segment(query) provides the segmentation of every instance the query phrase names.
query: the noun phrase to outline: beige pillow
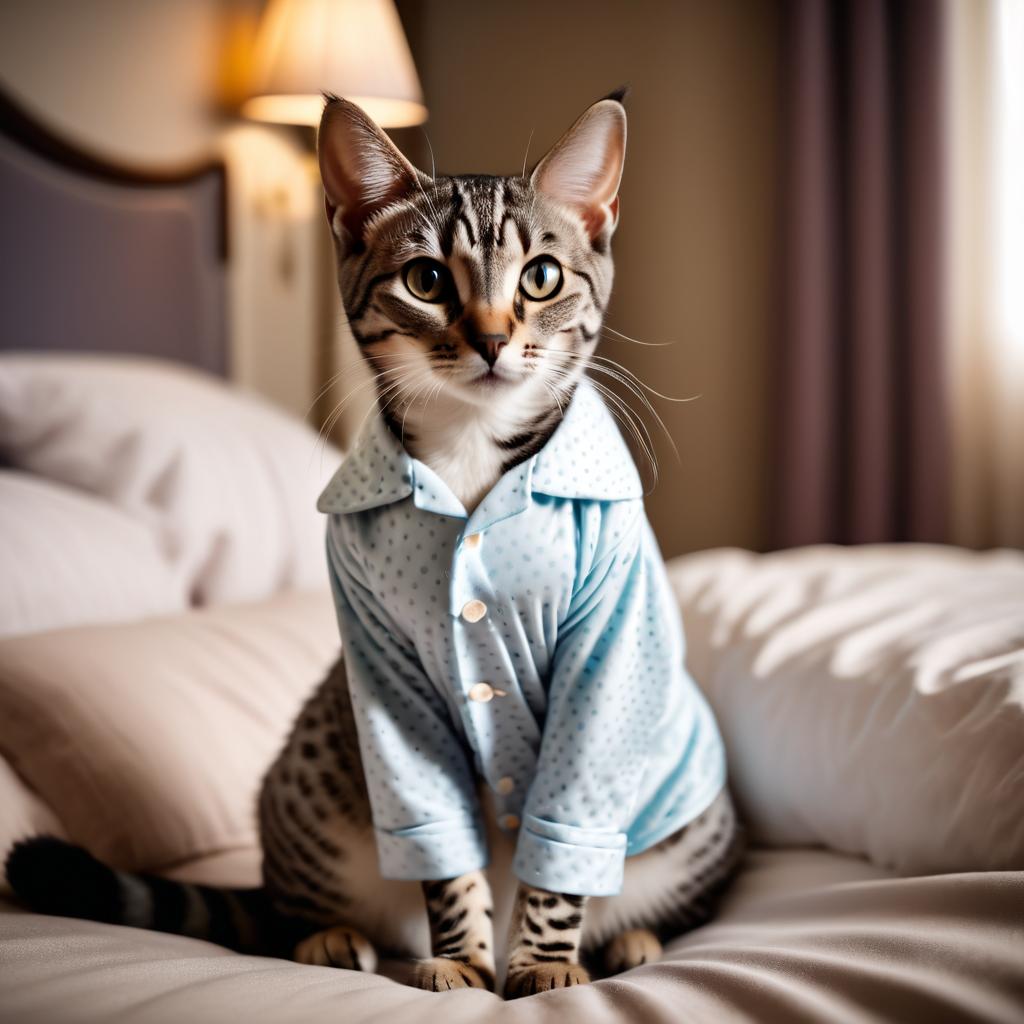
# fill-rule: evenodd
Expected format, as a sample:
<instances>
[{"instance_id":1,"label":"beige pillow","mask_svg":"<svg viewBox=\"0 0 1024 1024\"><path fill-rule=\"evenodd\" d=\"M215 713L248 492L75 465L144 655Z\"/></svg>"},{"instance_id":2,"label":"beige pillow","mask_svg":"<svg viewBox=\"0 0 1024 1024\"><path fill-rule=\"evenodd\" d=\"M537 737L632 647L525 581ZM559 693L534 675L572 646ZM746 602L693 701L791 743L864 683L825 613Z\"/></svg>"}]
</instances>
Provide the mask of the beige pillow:
<instances>
[{"instance_id":1,"label":"beige pillow","mask_svg":"<svg viewBox=\"0 0 1024 1024\"><path fill-rule=\"evenodd\" d=\"M117 508L81 491L18 471L0 469L0 637L69 626L130 620L182 610L187 606L187 587L163 556L150 529Z\"/></svg>"},{"instance_id":2,"label":"beige pillow","mask_svg":"<svg viewBox=\"0 0 1024 1024\"><path fill-rule=\"evenodd\" d=\"M336 622L329 592L282 595L258 605L210 609L140 623L73 629L0 641L0 750L30 787L52 808L69 836L109 862L132 869L162 869L199 856L255 845L255 797L261 777L275 755L305 695L311 691L339 652Z\"/></svg>"},{"instance_id":3,"label":"beige pillow","mask_svg":"<svg viewBox=\"0 0 1024 1024\"><path fill-rule=\"evenodd\" d=\"M315 432L256 397L211 376L175 364L139 357L11 353L0 353L0 461L100 498L148 528L195 604L257 601L282 590L327 586L323 518L315 509L317 497L341 459L336 449L319 442Z\"/></svg>"},{"instance_id":4,"label":"beige pillow","mask_svg":"<svg viewBox=\"0 0 1024 1024\"><path fill-rule=\"evenodd\" d=\"M1024 868L1024 553L1012 552L976 554L956 549L910 545L854 548L811 548L760 556L738 551L713 551L675 560L670 571L686 623L689 666L714 706L727 745L732 785L755 839L776 846L819 845L868 857L881 866L914 873Z\"/></svg>"},{"instance_id":5,"label":"beige pillow","mask_svg":"<svg viewBox=\"0 0 1024 1024\"><path fill-rule=\"evenodd\" d=\"M32 792L17 775L6 759L0 757L0 864L4 861L14 841L43 833L52 835L63 836L62 826L51 809ZM0 892L9 889L4 875L0 871Z\"/></svg>"}]
</instances>

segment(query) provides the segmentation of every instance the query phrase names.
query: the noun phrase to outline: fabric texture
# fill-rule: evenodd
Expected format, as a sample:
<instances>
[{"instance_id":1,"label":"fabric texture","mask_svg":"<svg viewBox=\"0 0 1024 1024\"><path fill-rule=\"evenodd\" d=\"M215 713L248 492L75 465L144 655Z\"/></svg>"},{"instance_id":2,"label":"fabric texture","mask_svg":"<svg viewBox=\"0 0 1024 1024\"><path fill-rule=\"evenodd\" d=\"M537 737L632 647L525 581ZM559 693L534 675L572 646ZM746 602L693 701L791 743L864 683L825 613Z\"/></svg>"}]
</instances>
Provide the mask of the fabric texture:
<instances>
[{"instance_id":1,"label":"fabric texture","mask_svg":"<svg viewBox=\"0 0 1024 1024\"><path fill-rule=\"evenodd\" d=\"M688 664L716 712L730 757L730 787L755 841L775 846L818 845L870 858L876 864L909 873L1024 868L1024 554L1010 551L976 554L957 549L922 546L820 547L761 556L735 550L700 553L671 563L670 576L683 612L689 643Z\"/></svg>"},{"instance_id":2,"label":"fabric texture","mask_svg":"<svg viewBox=\"0 0 1024 1024\"><path fill-rule=\"evenodd\" d=\"M531 1024L560 1021L606 1024L733 1024L752 1022L875 1024L885 1021L955 1021L959 1024L1019 1024L1024 994L1024 929L1024 876L1018 873L982 873L900 879L859 860L815 850L754 851L712 922L669 945L662 960L611 979L507 1003L483 990L461 990L439 994L402 987L386 977L239 955L207 943L158 933L0 910L0 1019L32 1024L179 1024L182 1020L213 1024L307 1024L311 1021L342 1020L347 1024L416 1024L436 1018L450 1024ZM219 882L223 873L199 863L189 872L197 880Z\"/></svg>"},{"instance_id":3,"label":"fabric texture","mask_svg":"<svg viewBox=\"0 0 1024 1024\"><path fill-rule=\"evenodd\" d=\"M602 896L621 889L623 861L683 826L707 807L724 785L724 754L716 726L701 694L685 671L682 632L657 545L643 512L640 482L626 445L595 389L581 382L561 423L541 451L503 476L470 516L431 469L409 457L379 419L372 422L323 494L319 507L330 515L327 543L332 580L384 877L403 879L449 878L484 866L488 858L475 787L478 773L492 790L500 826L520 830L513 871L525 882L552 891Z\"/></svg>"},{"instance_id":4,"label":"fabric texture","mask_svg":"<svg viewBox=\"0 0 1024 1024\"><path fill-rule=\"evenodd\" d=\"M782 547L828 542L948 541L949 473L945 258L947 241L946 146L943 112L947 84L945 22L952 5L900 0L862 0L852 3L788 0L781 7L781 118L779 312L773 422L779 423L773 447L774 519L771 545Z\"/></svg>"},{"instance_id":5,"label":"fabric texture","mask_svg":"<svg viewBox=\"0 0 1024 1024\"><path fill-rule=\"evenodd\" d=\"M217 851L258 846L255 817L257 788L303 701L338 653L337 633L328 592L283 595L258 605L210 609L136 623L54 631L0 641L0 751L38 798L54 811L68 837L112 864L129 869L157 870ZM25 819L25 834L31 834L34 817ZM5 827L4 839L21 838Z\"/></svg>"},{"instance_id":6,"label":"fabric texture","mask_svg":"<svg viewBox=\"0 0 1024 1024\"><path fill-rule=\"evenodd\" d=\"M114 506L78 490L19 471L0 469L0 563L3 579L0 589L0 637L72 626L122 621L181 611L187 606L188 593L147 527Z\"/></svg>"},{"instance_id":7,"label":"fabric texture","mask_svg":"<svg viewBox=\"0 0 1024 1024\"><path fill-rule=\"evenodd\" d=\"M341 458L330 445L320 445L314 432L262 401L203 373L157 360L141 358L0 352L0 461L105 501L149 531L191 603L205 604L260 600L283 590L327 586L322 553L322 523L314 508L315 498Z\"/></svg>"}]
</instances>

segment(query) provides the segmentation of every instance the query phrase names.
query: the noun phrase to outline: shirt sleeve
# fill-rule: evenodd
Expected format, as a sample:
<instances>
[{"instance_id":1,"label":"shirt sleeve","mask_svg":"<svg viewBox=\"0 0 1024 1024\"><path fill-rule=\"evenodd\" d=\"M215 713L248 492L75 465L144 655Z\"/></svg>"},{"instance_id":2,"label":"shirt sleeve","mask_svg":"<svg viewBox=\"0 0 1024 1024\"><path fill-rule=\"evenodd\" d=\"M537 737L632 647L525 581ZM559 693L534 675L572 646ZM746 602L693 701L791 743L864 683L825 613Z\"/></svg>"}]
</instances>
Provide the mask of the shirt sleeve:
<instances>
[{"instance_id":1,"label":"shirt sleeve","mask_svg":"<svg viewBox=\"0 0 1024 1024\"><path fill-rule=\"evenodd\" d=\"M679 689L680 675L684 673L682 630L657 546L638 501L632 508L612 505L592 545L594 554L589 569L575 587L568 614L559 631L553 663L544 730L535 778L527 795L513 868L520 880L549 891L595 896L613 895L621 891L628 827L634 816L655 730Z\"/></svg>"},{"instance_id":2,"label":"shirt sleeve","mask_svg":"<svg viewBox=\"0 0 1024 1024\"><path fill-rule=\"evenodd\" d=\"M329 571L341 635L349 689L372 812L382 878L409 880L447 879L486 866L488 855L471 768L444 699L423 671L413 646L372 592L359 560L345 541L340 517L333 517L328 525L327 542Z\"/></svg>"}]
</instances>

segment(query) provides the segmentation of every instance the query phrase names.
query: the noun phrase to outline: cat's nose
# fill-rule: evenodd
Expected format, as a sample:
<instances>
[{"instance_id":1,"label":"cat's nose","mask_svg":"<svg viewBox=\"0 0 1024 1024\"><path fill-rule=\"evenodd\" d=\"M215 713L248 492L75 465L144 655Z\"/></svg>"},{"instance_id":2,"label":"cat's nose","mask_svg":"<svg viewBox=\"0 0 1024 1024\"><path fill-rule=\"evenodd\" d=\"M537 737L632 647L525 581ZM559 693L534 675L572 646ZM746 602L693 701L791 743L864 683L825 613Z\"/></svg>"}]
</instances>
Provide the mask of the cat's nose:
<instances>
[{"instance_id":1,"label":"cat's nose","mask_svg":"<svg viewBox=\"0 0 1024 1024\"><path fill-rule=\"evenodd\" d=\"M470 346L482 356L487 363L489 367L493 367L503 348L510 342L507 334L492 334L477 334L468 339Z\"/></svg>"}]
</instances>

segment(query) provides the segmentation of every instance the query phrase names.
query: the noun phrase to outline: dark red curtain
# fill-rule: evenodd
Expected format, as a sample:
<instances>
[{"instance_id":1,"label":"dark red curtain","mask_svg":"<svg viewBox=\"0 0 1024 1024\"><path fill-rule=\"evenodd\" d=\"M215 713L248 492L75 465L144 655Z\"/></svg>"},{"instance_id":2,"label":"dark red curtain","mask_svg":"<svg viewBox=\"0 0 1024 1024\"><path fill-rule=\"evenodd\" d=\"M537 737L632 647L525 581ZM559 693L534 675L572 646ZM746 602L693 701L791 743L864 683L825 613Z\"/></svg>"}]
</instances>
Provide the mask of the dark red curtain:
<instances>
[{"instance_id":1,"label":"dark red curtain","mask_svg":"<svg viewBox=\"0 0 1024 1024\"><path fill-rule=\"evenodd\" d=\"M774 544L781 547L820 542L939 541L946 539L948 461L943 325L944 170L943 166L944 6L941 0L853 0L844 4L818 0L789 0L785 7L782 46L783 100L782 125L780 307L775 465Z\"/></svg>"}]
</instances>

